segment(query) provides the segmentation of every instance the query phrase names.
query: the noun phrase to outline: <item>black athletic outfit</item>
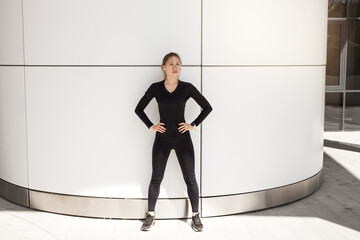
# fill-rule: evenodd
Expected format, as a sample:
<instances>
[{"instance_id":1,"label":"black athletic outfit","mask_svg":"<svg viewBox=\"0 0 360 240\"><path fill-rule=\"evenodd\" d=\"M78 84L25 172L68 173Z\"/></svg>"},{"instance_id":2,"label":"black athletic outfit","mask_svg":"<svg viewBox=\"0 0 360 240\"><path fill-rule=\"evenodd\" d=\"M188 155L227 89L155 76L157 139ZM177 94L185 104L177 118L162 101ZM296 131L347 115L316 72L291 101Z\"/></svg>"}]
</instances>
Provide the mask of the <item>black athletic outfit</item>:
<instances>
[{"instance_id":1,"label":"black athletic outfit","mask_svg":"<svg viewBox=\"0 0 360 240\"><path fill-rule=\"evenodd\" d=\"M198 212L199 195L198 185L195 176L194 149L189 130L183 133L179 132L180 123L186 122L184 116L186 101L191 97L202 107L202 111L196 119L191 123L198 126L207 116L212 110L211 106L204 96L199 92L193 84L179 80L176 89L170 93L165 87L165 79L161 81L153 83L147 90L144 95L140 100L136 107L135 112L149 129L153 124L145 113L144 110L153 97L157 99L160 116L160 121L166 129L163 133L156 131L156 134L152 152L152 175L148 193L148 211L154 211L155 205L159 194L160 186L163 178L166 165L171 149L175 150L183 175L185 181L187 185L187 189L193 212Z\"/></svg>"}]
</instances>

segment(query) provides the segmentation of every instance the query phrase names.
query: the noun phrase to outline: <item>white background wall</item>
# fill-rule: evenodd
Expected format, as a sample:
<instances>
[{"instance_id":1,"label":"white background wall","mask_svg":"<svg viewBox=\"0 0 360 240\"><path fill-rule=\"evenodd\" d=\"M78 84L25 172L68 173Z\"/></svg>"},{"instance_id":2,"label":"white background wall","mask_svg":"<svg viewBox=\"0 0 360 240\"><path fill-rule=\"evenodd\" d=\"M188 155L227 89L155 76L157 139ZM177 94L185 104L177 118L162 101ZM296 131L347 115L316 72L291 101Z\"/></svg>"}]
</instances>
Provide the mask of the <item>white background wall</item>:
<instances>
[{"instance_id":1,"label":"white background wall","mask_svg":"<svg viewBox=\"0 0 360 240\"><path fill-rule=\"evenodd\" d=\"M202 134L198 131L191 132L196 154L196 174L203 196L219 195L261 190L297 182L316 174L322 168L322 149L327 10L327 0L312 1L260 0L255 2L242 0L130 1L93 1L0 0L0 35L5 36L0 39L1 113L0 178L21 186L44 191L91 196L132 197L146 197L151 174L151 151L155 133L147 129L134 112L135 106L151 83L162 80L160 66L163 56L170 51L179 52L184 65L179 79L193 83L209 101L214 109L202 124ZM159 197L179 197L188 196L175 153L172 149ZM185 119L190 123L202 110L191 98L187 105ZM154 98L145 111L155 124L159 119L157 104Z\"/></svg>"}]
</instances>

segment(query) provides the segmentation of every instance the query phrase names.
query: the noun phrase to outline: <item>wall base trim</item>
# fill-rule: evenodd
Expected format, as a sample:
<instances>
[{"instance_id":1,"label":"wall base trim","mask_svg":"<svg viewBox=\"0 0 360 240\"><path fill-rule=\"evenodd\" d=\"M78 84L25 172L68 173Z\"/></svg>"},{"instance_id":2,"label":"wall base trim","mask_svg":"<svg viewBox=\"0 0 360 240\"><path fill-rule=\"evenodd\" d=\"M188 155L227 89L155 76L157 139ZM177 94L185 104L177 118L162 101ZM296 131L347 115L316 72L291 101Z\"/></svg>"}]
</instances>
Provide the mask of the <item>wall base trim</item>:
<instances>
[{"instance_id":1,"label":"wall base trim","mask_svg":"<svg viewBox=\"0 0 360 240\"><path fill-rule=\"evenodd\" d=\"M45 192L29 189L15 185L0 179L0 196L10 201L23 206L43 211L68 215L99 218L130 219L144 219L147 208L147 198L106 198L68 195L55 193ZM316 174L309 178L296 183L276 188L253 192L222 196L200 197L199 207L202 217L209 217L236 214L268 208L292 202L307 196L316 191L320 186L322 169ZM155 213L157 219L168 219L191 218L192 209L188 198L165 199L159 198L156 204Z\"/></svg>"}]
</instances>

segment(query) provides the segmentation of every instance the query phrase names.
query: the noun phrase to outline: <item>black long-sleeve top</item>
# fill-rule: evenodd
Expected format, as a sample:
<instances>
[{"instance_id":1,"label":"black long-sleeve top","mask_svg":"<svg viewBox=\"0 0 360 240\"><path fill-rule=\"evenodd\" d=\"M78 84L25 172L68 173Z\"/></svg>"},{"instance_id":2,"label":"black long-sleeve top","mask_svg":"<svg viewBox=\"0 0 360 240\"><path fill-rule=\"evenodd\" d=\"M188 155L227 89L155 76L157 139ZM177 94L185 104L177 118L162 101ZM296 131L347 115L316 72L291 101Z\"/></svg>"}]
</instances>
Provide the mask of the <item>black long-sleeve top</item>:
<instances>
[{"instance_id":1,"label":"black long-sleeve top","mask_svg":"<svg viewBox=\"0 0 360 240\"><path fill-rule=\"evenodd\" d=\"M177 129L181 126L179 123L185 122L184 113L187 100L191 97L202 107L202 111L198 116L191 124L195 123L197 127L207 116L213 109L207 100L196 88L193 84L179 80L178 79L178 84L174 91L170 93L165 86L165 78L164 80L151 84L135 108L135 112L149 129L153 124L144 111L149 102L155 97L158 103L160 118L160 122L166 124L163 125L166 129L164 133L159 133L163 136L178 136L182 133Z\"/></svg>"}]
</instances>

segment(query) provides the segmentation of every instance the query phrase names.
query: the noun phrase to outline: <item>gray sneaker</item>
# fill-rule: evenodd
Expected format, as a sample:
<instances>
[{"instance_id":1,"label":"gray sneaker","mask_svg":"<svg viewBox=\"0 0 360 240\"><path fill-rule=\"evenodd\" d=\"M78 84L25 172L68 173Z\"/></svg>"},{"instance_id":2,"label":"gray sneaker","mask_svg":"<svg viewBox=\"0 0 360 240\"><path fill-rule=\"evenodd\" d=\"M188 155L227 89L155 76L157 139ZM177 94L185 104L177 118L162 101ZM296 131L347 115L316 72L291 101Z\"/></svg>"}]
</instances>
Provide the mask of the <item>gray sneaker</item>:
<instances>
[{"instance_id":1,"label":"gray sneaker","mask_svg":"<svg viewBox=\"0 0 360 240\"><path fill-rule=\"evenodd\" d=\"M146 217L144 222L141 228L142 231L146 231L150 230L150 229L155 223L155 216L151 216L150 214L146 213Z\"/></svg>"},{"instance_id":2,"label":"gray sneaker","mask_svg":"<svg viewBox=\"0 0 360 240\"><path fill-rule=\"evenodd\" d=\"M197 214L194 215L196 216L192 216L192 220L191 225L193 230L197 232L202 231L203 229L203 224L201 222L199 214L201 213L197 213Z\"/></svg>"}]
</instances>

